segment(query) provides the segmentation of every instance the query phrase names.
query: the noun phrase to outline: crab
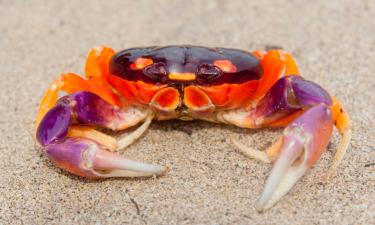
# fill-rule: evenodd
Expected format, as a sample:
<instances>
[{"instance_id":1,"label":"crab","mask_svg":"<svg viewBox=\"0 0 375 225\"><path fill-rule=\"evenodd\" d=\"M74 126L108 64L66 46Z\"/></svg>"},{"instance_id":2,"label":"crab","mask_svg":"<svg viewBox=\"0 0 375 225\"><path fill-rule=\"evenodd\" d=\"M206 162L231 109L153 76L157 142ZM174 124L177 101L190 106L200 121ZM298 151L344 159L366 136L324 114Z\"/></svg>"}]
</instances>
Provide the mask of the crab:
<instances>
[{"instance_id":1,"label":"crab","mask_svg":"<svg viewBox=\"0 0 375 225\"><path fill-rule=\"evenodd\" d=\"M111 48L103 46L91 50L88 56L85 69L86 79L74 73L61 74L52 84L46 92L40 104L36 120L36 139L40 144L46 156L57 166L75 175L94 179L114 177L140 177L165 175L169 167L135 161L125 157L118 151L132 144L147 130L153 120L163 120L178 119L187 121L195 119L253 129L267 127L285 127L281 137L264 152L246 146L233 137L233 144L246 156L267 163L274 164L255 208L260 211L270 208L283 197L304 174L315 164L327 147L335 126L341 135L341 139L331 165L326 175L327 179L332 178L348 147L351 136L351 120L339 101L317 84L301 77L292 55L281 49L247 51L225 48L212 48L188 45L182 46L146 47L132 48L116 52ZM136 125L141 125L125 137L116 139L105 132L107 128L116 131L123 130Z\"/></svg>"}]
</instances>

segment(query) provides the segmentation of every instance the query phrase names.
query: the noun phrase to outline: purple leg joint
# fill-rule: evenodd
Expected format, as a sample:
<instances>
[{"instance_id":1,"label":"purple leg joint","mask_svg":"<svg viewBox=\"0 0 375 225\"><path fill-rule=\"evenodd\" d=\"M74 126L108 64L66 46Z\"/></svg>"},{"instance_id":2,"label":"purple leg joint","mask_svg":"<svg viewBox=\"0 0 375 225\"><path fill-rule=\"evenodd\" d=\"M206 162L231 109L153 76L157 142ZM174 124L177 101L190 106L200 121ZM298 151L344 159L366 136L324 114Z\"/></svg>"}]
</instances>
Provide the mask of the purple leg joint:
<instances>
[{"instance_id":1,"label":"purple leg joint","mask_svg":"<svg viewBox=\"0 0 375 225\"><path fill-rule=\"evenodd\" d=\"M37 130L36 137L39 143L43 146L45 146L50 143L56 141L65 137L68 131L69 127L71 123L71 111L69 106L62 104L58 104L53 108L47 112L47 113L44 117L39 125Z\"/></svg>"},{"instance_id":2,"label":"purple leg joint","mask_svg":"<svg viewBox=\"0 0 375 225\"><path fill-rule=\"evenodd\" d=\"M294 94L296 97L298 102L302 107L311 106L321 103L323 103L327 105L331 105L332 104L332 100L328 93L322 87L317 84L299 77L294 76L288 78L291 79L291 83L293 90Z\"/></svg>"},{"instance_id":3,"label":"purple leg joint","mask_svg":"<svg viewBox=\"0 0 375 225\"><path fill-rule=\"evenodd\" d=\"M38 127L36 135L37 139L41 145L45 146L48 144L64 139L71 124L75 122L82 124L104 127L108 127L115 119L119 110L96 95L89 92L79 92L66 96L60 99L56 105L50 110L47 113L42 120Z\"/></svg>"},{"instance_id":4,"label":"purple leg joint","mask_svg":"<svg viewBox=\"0 0 375 225\"><path fill-rule=\"evenodd\" d=\"M109 123L115 118L117 109L112 105L108 103L104 100L98 96L92 93L88 92L79 92L71 95L66 96L70 102L75 102L73 109L78 123L98 126L105 127Z\"/></svg>"},{"instance_id":5,"label":"purple leg joint","mask_svg":"<svg viewBox=\"0 0 375 225\"><path fill-rule=\"evenodd\" d=\"M327 105L331 105L332 101L329 95L323 88L316 84L312 82L305 80L301 77L297 76L288 76L280 79L267 93L264 98L260 101L256 107L255 113L255 117L262 118L263 123L267 123L275 121L296 111L302 109L309 108L315 105L323 103Z\"/></svg>"}]
</instances>

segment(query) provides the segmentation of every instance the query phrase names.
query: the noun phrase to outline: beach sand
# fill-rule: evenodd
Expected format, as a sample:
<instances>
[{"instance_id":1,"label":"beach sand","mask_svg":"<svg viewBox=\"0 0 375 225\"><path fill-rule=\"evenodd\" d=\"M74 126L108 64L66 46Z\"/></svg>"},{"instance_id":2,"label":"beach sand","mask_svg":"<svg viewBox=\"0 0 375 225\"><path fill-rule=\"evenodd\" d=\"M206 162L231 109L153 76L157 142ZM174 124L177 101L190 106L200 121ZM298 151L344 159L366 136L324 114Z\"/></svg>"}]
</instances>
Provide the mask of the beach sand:
<instances>
[{"instance_id":1,"label":"beach sand","mask_svg":"<svg viewBox=\"0 0 375 225\"><path fill-rule=\"evenodd\" d=\"M375 135L375 106L375 1L245 1L21 1L1 0L0 5L0 35L0 163L0 224L227 224L375 224ZM154 123L144 136L123 153L130 158L170 166L170 172L163 177L146 179L112 179L101 181L92 181L73 176L55 167L42 153L41 149L33 140L33 124L38 104L46 88L60 73L71 72L83 74L86 56L90 48L104 44L118 50L136 46L186 44L239 48L250 50L272 46L279 46L292 53L298 62L301 73L306 78L318 83L343 102L353 121L353 136L351 144L335 178L325 185L323 178L330 163L339 139L336 131L327 150L314 168L275 206L262 214L257 213L254 207L272 167L247 158L238 152L228 139L231 134L253 148L265 150L281 133L281 129L247 130L235 127L198 121L189 122L173 121Z\"/></svg>"}]
</instances>

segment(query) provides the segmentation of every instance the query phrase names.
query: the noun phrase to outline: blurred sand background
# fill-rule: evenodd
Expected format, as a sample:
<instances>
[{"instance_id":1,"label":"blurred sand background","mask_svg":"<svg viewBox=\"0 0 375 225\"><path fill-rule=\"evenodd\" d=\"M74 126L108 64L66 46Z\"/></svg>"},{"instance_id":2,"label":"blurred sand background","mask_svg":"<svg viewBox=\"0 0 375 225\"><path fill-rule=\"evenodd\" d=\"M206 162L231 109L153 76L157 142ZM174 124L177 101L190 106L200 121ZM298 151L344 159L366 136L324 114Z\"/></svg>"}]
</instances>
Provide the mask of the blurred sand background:
<instances>
[{"instance_id":1,"label":"blurred sand background","mask_svg":"<svg viewBox=\"0 0 375 225\"><path fill-rule=\"evenodd\" d=\"M22 1L0 0L0 163L0 224L208 224L375 224L375 143L374 139L375 117L375 1L289 1L285 0L269 1L86 1ZM130 147L124 154L135 159L167 165L172 169L167 175L156 179L113 179L102 181L90 181L72 176L53 166L34 143L32 137L33 123L38 103L48 85L62 72L76 72L82 74L86 55L91 47L105 44L117 50L137 46L179 44L190 44L248 49L263 48L267 45L283 47L295 56L305 77L320 84L344 103L354 122L352 143L336 177L328 185L322 182L325 171L328 167L339 139L336 132L327 151L313 170L298 183L286 197L274 207L262 214L255 212L254 205L263 187L271 167L247 158L240 154L226 138L230 135L236 135L245 143L257 149L264 149L280 135L281 130L273 129L249 130L197 121L188 123L179 121L154 123L142 139Z\"/></svg>"}]
</instances>

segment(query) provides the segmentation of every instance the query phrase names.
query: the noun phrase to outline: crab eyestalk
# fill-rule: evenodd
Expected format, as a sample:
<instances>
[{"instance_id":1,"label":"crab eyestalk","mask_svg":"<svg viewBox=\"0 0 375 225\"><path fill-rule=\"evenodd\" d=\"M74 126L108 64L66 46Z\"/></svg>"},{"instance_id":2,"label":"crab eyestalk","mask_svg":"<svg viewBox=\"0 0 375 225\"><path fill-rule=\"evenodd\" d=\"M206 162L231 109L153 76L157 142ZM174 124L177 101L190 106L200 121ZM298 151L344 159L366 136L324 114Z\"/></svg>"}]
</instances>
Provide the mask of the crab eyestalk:
<instances>
[{"instance_id":1,"label":"crab eyestalk","mask_svg":"<svg viewBox=\"0 0 375 225\"><path fill-rule=\"evenodd\" d=\"M95 140L96 133L91 133L91 139L69 136L69 130L72 124L77 121L81 124L86 124L113 129L121 129L135 124L146 119L148 125L150 121L147 113L135 108L129 108L126 110L121 110L105 101L96 95L88 92L77 92L77 93L63 97L58 102L52 109L48 111L40 123L36 135L38 142L42 145L47 156L59 167L79 176L90 178L123 177L133 177L159 175L166 173L168 167L148 164L131 160L124 157L117 153L109 152L108 147ZM134 136L139 137L139 135Z\"/></svg>"}]
</instances>

